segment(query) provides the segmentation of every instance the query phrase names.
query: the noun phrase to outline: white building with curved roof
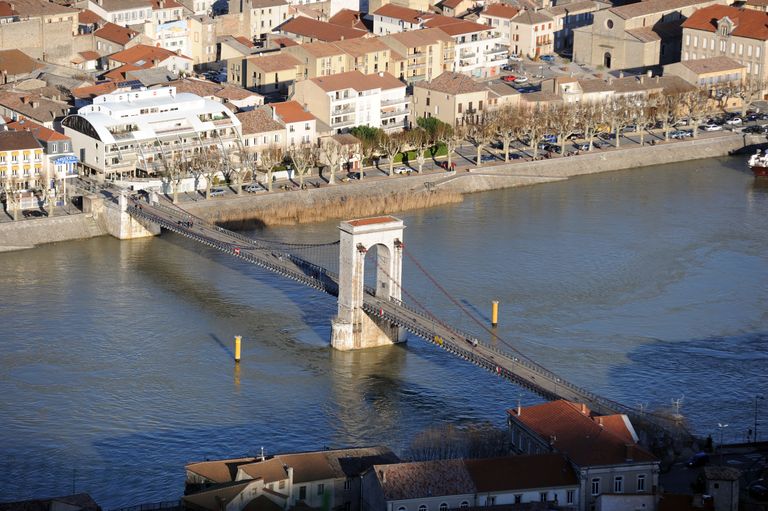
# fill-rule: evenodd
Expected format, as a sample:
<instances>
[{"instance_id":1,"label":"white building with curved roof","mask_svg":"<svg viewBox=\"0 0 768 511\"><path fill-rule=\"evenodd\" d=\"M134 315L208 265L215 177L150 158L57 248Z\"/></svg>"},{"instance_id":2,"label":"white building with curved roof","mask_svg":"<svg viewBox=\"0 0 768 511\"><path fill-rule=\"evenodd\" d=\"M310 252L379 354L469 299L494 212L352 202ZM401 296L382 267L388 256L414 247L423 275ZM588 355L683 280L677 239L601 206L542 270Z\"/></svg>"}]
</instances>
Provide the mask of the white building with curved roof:
<instances>
[{"instance_id":1,"label":"white building with curved roof","mask_svg":"<svg viewBox=\"0 0 768 511\"><path fill-rule=\"evenodd\" d=\"M211 155L220 160L223 166L230 164L230 154L241 144L241 122L224 104L189 93L177 93L175 87L163 87L149 90L144 88L107 94L94 98L93 103L79 109L77 113L66 117L62 122L65 134L71 138L74 151L87 173L94 174L102 179L113 179L137 174L148 176L163 172L167 162L186 162L198 154Z\"/></svg>"}]
</instances>

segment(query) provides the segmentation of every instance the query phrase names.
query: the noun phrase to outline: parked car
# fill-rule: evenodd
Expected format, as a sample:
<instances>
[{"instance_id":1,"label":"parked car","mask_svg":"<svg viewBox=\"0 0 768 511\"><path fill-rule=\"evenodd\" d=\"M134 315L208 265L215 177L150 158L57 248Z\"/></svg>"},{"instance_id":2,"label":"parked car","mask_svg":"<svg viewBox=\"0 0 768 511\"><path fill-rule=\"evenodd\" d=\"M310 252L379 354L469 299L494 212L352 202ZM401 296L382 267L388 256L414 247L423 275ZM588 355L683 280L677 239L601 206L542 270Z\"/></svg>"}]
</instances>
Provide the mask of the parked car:
<instances>
[{"instance_id":1,"label":"parked car","mask_svg":"<svg viewBox=\"0 0 768 511\"><path fill-rule=\"evenodd\" d=\"M509 56L509 60L512 61L519 62L523 60L523 59L521 56L512 54L514 55L512 55Z\"/></svg>"},{"instance_id":2,"label":"parked car","mask_svg":"<svg viewBox=\"0 0 768 511\"><path fill-rule=\"evenodd\" d=\"M632 132L633 133L638 131L638 129L637 125L631 124L630 124L621 129L622 133Z\"/></svg>"},{"instance_id":3,"label":"parked car","mask_svg":"<svg viewBox=\"0 0 768 511\"><path fill-rule=\"evenodd\" d=\"M723 129L722 126L715 124L706 124L699 127L704 131L719 131Z\"/></svg>"},{"instance_id":4,"label":"parked car","mask_svg":"<svg viewBox=\"0 0 768 511\"><path fill-rule=\"evenodd\" d=\"M529 81L528 77L524 76L520 76L515 79L514 82L519 84L526 83Z\"/></svg>"},{"instance_id":5,"label":"parked car","mask_svg":"<svg viewBox=\"0 0 768 511\"><path fill-rule=\"evenodd\" d=\"M210 190L209 195L211 197L222 196L225 194L225 190L223 189L218 188L214 188Z\"/></svg>"},{"instance_id":6,"label":"parked car","mask_svg":"<svg viewBox=\"0 0 768 511\"><path fill-rule=\"evenodd\" d=\"M358 172L350 172L347 174L347 178L350 179L355 180L359 180L360 178L360 173ZM363 173L363 177L367 177L367 173Z\"/></svg>"},{"instance_id":7,"label":"parked car","mask_svg":"<svg viewBox=\"0 0 768 511\"><path fill-rule=\"evenodd\" d=\"M706 465L709 461L709 455L704 452L698 452L691 457L686 463L686 467L693 468L698 467Z\"/></svg>"},{"instance_id":8,"label":"parked car","mask_svg":"<svg viewBox=\"0 0 768 511\"><path fill-rule=\"evenodd\" d=\"M599 140L593 140L592 143L593 148L596 149L602 149L603 145Z\"/></svg>"},{"instance_id":9,"label":"parked car","mask_svg":"<svg viewBox=\"0 0 768 511\"><path fill-rule=\"evenodd\" d=\"M46 212L39 210L26 210L22 213L25 218L37 218L47 216L47 212Z\"/></svg>"},{"instance_id":10,"label":"parked car","mask_svg":"<svg viewBox=\"0 0 768 511\"><path fill-rule=\"evenodd\" d=\"M536 92L538 88L531 86L526 86L522 87L516 87L516 90L521 93L527 93Z\"/></svg>"},{"instance_id":11,"label":"parked car","mask_svg":"<svg viewBox=\"0 0 768 511\"><path fill-rule=\"evenodd\" d=\"M542 137L545 142L552 143L556 143L557 141L557 136L553 134L546 134Z\"/></svg>"},{"instance_id":12,"label":"parked car","mask_svg":"<svg viewBox=\"0 0 768 511\"><path fill-rule=\"evenodd\" d=\"M589 144L587 143L576 143L572 145L575 147L574 148L580 151L588 151L589 149Z\"/></svg>"},{"instance_id":13,"label":"parked car","mask_svg":"<svg viewBox=\"0 0 768 511\"><path fill-rule=\"evenodd\" d=\"M249 193L255 193L264 191L264 188L260 185L256 183L251 183L253 184L246 185L243 190Z\"/></svg>"},{"instance_id":14,"label":"parked car","mask_svg":"<svg viewBox=\"0 0 768 511\"><path fill-rule=\"evenodd\" d=\"M513 75L509 75L509 76L502 77L502 81L509 83L514 82L516 81L517 77Z\"/></svg>"},{"instance_id":15,"label":"parked car","mask_svg":"<svg viewBox=\"0 0 768 511\"><path fill-rule=\"evenodd\" d=\"M759 120L760 116L756 113L753 113L746 116L746 121L749 122L753 122L757 120Z\"/></svg>"},{"instance_id":16,"label":"parked car","mask_svg":"<svg viewBox=\"0 0 768 511\"><path fill-rule=\"evenodd\" d=\"M676 130L672 132L671 131L670 137L674 139L680 139L688 137L692 137L693 135L692 131L688 130Z\"/></svg>"},{"instance_id":17,"label":"parked car","mask_svg":"<svg viewBox=\"0 0 768 511\"><path fill-rule=\"evenodd\" d=\"M522 157L519 153L513 152L509 152L508 155L508 159L510 160L514 160L522 158Z\"/></svg>"},{"instance_id":18,"label":"parked car","mask_svg":"<svg viewBox=\"0 0 768 511\"><path fill-rule=\"evenodd\" d=\"M762 126L756 125L753 125L743 128L743 132L746 133L761 133L765 130Z\"/></svg>"},{"instance_id":19,"label":"parked car","mask_svg":"<svg viewBox=\"0 0 768 511\"><path fill-rule=\"evenodd\" d=\"M768 486L763 480L759 480L754 483L750 485L748 490L749 496L756 500L761 501L768 501Z\"/></svg>"},{"instance_id":20,"label":"parked car","mask_svg":"<svg viewBox=\"0 0 768 511\"><path fill-rule=\"evenodd\" d=\"M539 59L548 63L552 63L555 62L555 57L552 55L543 55L538 58L541 58Z\"/></svg>"},{"instance_id":21,"label":"parked car","mask_svg":"<svg viewBox=\"0 0 768 511\"><path fill-rule=\"evenodd\" d=\"M512 71L517 67L510 64L504 64L506 65L502 65L501 69L504 71Z\"/></svg>"},{"instance_id":22,"label":"parked car","mask_svg":"<svg viewBox=\"0 0 768 511\"><path fill-rule=\"evenodd\" d=\"M394 167L393 172L396 174L410 174L411 170L407 167L403 166L397 166L399 167Z\"/></svg>"},{"instance_id":23,"label":"parked car","mask_svg":"<svg viewBox=\"0 0 768 511\"><path fill-rule=\"evenodd\" d=\"M483 154L480 159L481 163L490 162L488 161L493 161L496 159L493 155Z\"/></svg>"},{"instance_id":24,"label":"parked car","mask_svg":"<svg viewBox=\"0 0 768 511\"><path fill-rule=\"evenodd\" d=\"M740 117L734 117L732 118L727 120L726 123L726 124L733 125L741 125L743 121L742 120Z\"/></svg>"}]
</instances>

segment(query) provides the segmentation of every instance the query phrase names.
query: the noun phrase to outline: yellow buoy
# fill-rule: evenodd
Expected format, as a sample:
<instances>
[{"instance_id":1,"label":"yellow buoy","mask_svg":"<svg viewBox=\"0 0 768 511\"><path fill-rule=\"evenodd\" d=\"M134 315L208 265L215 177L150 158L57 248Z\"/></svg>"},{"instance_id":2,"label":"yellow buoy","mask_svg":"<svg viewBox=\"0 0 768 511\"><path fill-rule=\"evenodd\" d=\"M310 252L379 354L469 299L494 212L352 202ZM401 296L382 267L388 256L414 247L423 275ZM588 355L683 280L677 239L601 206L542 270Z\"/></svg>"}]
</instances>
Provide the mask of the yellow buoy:
<instances>
[{"instance_id":1,"label":"yellow buoy","mask_svg":"<svg viewBox=\"0 0 768 511\"><path fill-rule=\"evenodd\" d=\"M241 356L241 336L235 336L235 362L239 363Z\"/></svg>"},{"instance_id":2,"label":"yellow buoy","mask_svg":"<svg viewBox=\"0 0 768 511\"><path fill-rule=\"evenodd\" d=\"M493 300L492 303L492 311L491 326L496 327L498 323L498 315L499 301L497 300Z\"/></svg>"}]
</instances>

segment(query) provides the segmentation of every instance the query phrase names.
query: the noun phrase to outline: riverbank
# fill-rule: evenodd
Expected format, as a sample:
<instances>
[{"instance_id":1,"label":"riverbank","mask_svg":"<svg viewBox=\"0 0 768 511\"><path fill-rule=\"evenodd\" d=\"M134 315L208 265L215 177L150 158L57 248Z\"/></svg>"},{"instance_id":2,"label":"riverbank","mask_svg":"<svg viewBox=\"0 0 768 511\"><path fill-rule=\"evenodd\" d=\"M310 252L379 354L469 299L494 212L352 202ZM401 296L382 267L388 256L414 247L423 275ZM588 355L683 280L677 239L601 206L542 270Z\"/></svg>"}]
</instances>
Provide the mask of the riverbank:
<instances>
[{"instance_id":1,"label":"riverbank","mask_svg":"<svg viewBox=\"0 0 768 511\"><path fill-rule=\"evenodd\" d=\"M765 143L765 138L729 132L717 136L681 141L664 142L654 145L594 151L576 156L554 158L535 161L516 161L466 169L455 172L373 177L300 191L296 190L185 202L181 206L192 214L232 229L247 229L262 226L319 222L329 220L386 214L461 202L465 194L558 181L584 175L722 156L751 150L754 144ZM101 236L108 232L89 214L0 223L0 252L30 248L40 244Z\"/></svg>"}]
</instances>

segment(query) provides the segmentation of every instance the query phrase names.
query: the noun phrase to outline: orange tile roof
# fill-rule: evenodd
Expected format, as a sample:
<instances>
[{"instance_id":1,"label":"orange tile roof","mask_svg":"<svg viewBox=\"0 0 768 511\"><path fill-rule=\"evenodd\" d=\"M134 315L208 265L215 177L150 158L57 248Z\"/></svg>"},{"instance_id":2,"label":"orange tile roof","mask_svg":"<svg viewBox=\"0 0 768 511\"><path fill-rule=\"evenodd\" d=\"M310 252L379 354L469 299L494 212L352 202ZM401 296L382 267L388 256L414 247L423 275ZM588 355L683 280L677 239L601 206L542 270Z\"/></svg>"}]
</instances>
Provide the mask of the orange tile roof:
<instances>
[{"instance_id":1,"label":"orange tile roof","mask_svg":"<svg viewBox=\"0 0 768 511\"><path fill-rule=\"evenodd\" d=\"M558 453L548 453L535 455L525 455L480 459L469 459L464 462L478 493L521 490L537 488L572 486L578 485L579 480L571 465L563 455Z\"/></svg>"},{"instance_id":2,"label":"orange tile roof","mask_svg":"<svg viewBox=\"0 0 768 511\"><path fill-rule=\"evenodd\" d=\"M300 44L293 39L286 37L278 37L271 39L271 43L275 46L281 48L286 47L297 46Z\"/></svg>"},{"instance_id":3,"label":"orange tile roof","mask_svg":"<svg viewBox=\"0 0 768 511\"><path fill-rule=\"evenodd\" d=\"M125 81L127 78L127 73L131 71L137 71L135 70L145 69L151 66L151 62L141 67L131 64L125 64L118 67L102 75L103 79L115 81Z\"/></svg>"},{"instance_id":4,"label":"orange tile roof","mask_svg":"<svg viewBox=\"0 0 768 511\"><path fill-rule=\"evenodd\" d=\"M99 59L101 56L98 52L92 51L83 51L78 53L80 56L87 61Z\"/></svg>"},{"instance_id":5,"label":"orange tile roof","mask_svg":"<svg viewBox=\"0 0 768 511\"><path fill-rule=\"evenodd\" d=\"M101 23L105 21L98 15L92 11L86 9L82 11L78 14L78 22L82 24L92 24Z\"/></svg>"},{"instance_id":6,"label":"orange tile roof","mask_svg":"<svg viewBox=\"0 0 768 511\"><path fill-rule=\"evenodd\" d=\"M367 31L367 27L363 22L359 11L347 9L342 9L327 20L328 22L335 25L344 26Z\"/></svg>"},{"instance_id":7,"label":"orange tile roof","mask_svg":"<svg viewBox=\"0 0 768 511\"><path fill-rule=\"evenodd\" d=\"M287 21L277 29L282 32L294 34L304 37L328 42L368 36L369 32L340 26L325 22L304 17L298 17Z\"/></svg>"},{"instance_id":8,"label":"orange tile roof","mask_svg":"<svg viewBox=\"0 0 768 511\"><path fill-rule=\"evenodd\" d=\"M357 91L363 91L379 88L386 90L406 86L391 74L387 73L365 75L358 70L342 73L309 79L314 83L327 92L351 88Z\"/></svg>"},{"instance_id":9,"label":"orange tile roof","mask_svg":"<svg viewBox=\"0 0 768 511\"><path fill-rule=\"evenodd\" d=\"M288 70L296 67L300 62L292 56L286 53L277 52L270 54L248 57L248 65L251 66L257 67L265 72L275 72L283 70Z\"/></svg>"},{"instance_id":10,"label":"orange tile roof","mask_svg":"<svg viewBox=\"0 0 768 511\"><path fill-rule=\"evenodd\" d=\"M489 26L476 23L469 21L463 20L459 22L443 25L437 27L448 35L453 36L490 30Z\"/></svg>"},{"instance_id":11,"label":"orange tile roof","mask_svg":"<svg viewBox=\"0 0 768 511\"><path fill-rule=\"evenodd\" d=\"M558 400L542 404L523 408L518 416L517 410L508 410L509 415L537 434L544 442L549 443L558 451L565 455L580 467L625 464L630 458L634 462L654 462L658 461L653 455L640 447L634 440L633 430L629 430L627 421L621 416L596 416L585 406L582 410L579 405L565 400Z\"/></svg>"},{"instance_id":12,"label":"orange tile roof","mask_svg":"<svg viewBox=\"0 0 768 511\"><path fill-rule=\"evenodd\" d=\"M5 131L0 133L0 151L9 151L29 149L40 149L41 147L39 143L30 132L22 131Z\"/></svg>"},{"instance_id":13,"label":"orange tile roof","mask_svg":"<svg viewBox=\"0 0 768 511\"><path fill-rule=\"evenodd\" d=\"M736 26L730 35L760 40L768 40L768 13L752 9L739 9L731 6L713 5L696 11L682 24L682 28L701 30L714 33L717 29L717 22L727 16Z\"/></svg>"},{"instance_id":14,"label":"orange tile roof","mask_svg":"<svg viewBox=\"0 0 768 511\"><path fill-rule=\"evenodd\" d=\"M170 9L177 8L181 8L184 6L175 0L149 0L150 5L151 5L153 10Z\"/></svg>"},{"instance_id":15,"label":"orange tile roof","mask_svg":"<svg viewBox=\"0 0 768 511\"><path fill-rule=\"evenodd\" d=\"M6 50L0 50L0 70L5 72L10 76L25 74L30 73L44 66L43 64L30 57L25 53L17 49L10 49Z\"/></svg>"},{"instance_id":16,"label":"orange tile roof","mask_svg":"<svg viewBox=\"0 0 768 511\"><path fill-rule=\"evenodd\" d=\"M27 119L23 119L7 123L7 128L14 131L29 131L34 135L37 140L50 141L69 140L69 138L63 134L43 126Z\"/></svg>"},{"instance_id":17,"label":"orange tile roof","mask_svg":"<svg viewBox=\"0 0 768 511\"><path fill-rule=\"evenodd\" d=\"M268 105L273 108L277 116L285 123L292 123L316 120L316 117L309 112L305 111L301 104L295 101L284 101L286 102L274 103Z\"/></svg>"},{"instance_id":18,"label":"orange tile roof","mask_svg":"<svg viewBox=\"0 0 768 511\"><path fill-rule=\"evenodd\" d=\"M374 12L373 15L385 16L409 22L409 23L416 24L423 20L425 14L420 11L404 7L389 3L384 5Z\"/></svg>"},{"instance_id":19,"label":"orange tile roof","mask_svg":"<svg viewBox=\"0 0 768 511\"><path fill-rule=\"evenodd\" d=\"M94 36L113 42L122 46L126 44L138 34L137 32L129 28L120 26L110 22L108 22L102 27L94 32Z\"/></svg>"},{"instance_id":20,"label":"orange tile roof","mask_svg":"<svg viewBox=\"0 0 768 511\"><path fill-rule=\"evenodd\" d=\"M78 99L93 98L100 95L107 94L117 89L117 85L116 82L111 81L95 85L76 88L71 91L73 96Z\"/></svg>"},{"instance_id":21,"label":"orange tile roof","mask_svg":"<svg viewBox=\"0 0 768 511\"><path fill-rule=\"evenodd\" d=\"M515 7L503 4L493 4L485 9L480 15L484 15L503 18L508 19L512 18L518 14L520 10Z\"/></svg>"},{"instance_id":22,"label":"orange tile roof","mask_svg":"<svg viewBox=\"0 0 768 511\"><path fill-rule=\"evenodd\" d=\"M15 16L18 14L14 8L13 4L5 1L1 1L0 4L0 17L10 17Z\"/></svg>"},{"instance_id":23,"label":"orange tile roof","mask_svg":"<svg viewBox=\"0 0 768 511\"><path fill-rule=\"evenodd\" d=\"M234 36L235 41L236 40L245 46L249 48L254 48L255 46L252 41L247 38L243 36Z\"/></svg>"},{"instance_id":24,"label":"orange tile roof","mask_svg":"<svg viewBox=\"0 0 768 511\"><path fill-rule=\"evenodd\" d=\"M139 45L120 51L109 56L110 60L114 60L118 62L137 65L143 68L153 67L153 61L162 61L170 57L178 56L185 59L192 60L184 55L178 55L174 52L160 47L156 47L140 44Z\"/></svg>"}]
</instances>

